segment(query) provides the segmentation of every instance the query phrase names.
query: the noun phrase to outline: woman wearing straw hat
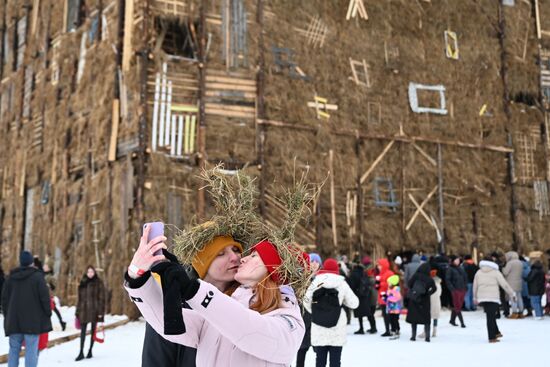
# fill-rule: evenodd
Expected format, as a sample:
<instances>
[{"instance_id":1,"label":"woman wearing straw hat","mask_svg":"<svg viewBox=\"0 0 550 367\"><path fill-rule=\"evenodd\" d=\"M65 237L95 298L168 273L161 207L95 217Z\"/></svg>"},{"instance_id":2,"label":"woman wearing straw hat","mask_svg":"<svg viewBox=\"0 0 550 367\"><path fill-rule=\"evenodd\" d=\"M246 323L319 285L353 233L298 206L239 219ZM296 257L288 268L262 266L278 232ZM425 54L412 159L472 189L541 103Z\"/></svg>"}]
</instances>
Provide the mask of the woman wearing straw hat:
<instances>
[{"instance_id":1,"label":"woman wearing straw hat","mask_svg":"<svg viewBox=\"0 0 550 367\"><path fill-rule=\"evenodd\" d=\"M278 246L266 239L253 246L250 254L242 259L234 278L242 285L229 297L213 285L203 280L191 280L182 266L176 262L163 262L155 266L152 270L162 275L162 290L150 276L150 270L139 276L127 274L126 289L146 320L159 333L167 339L177 343L197 348L196 366L274 366L289 365L295 356L304 335L304 325L293 289L287 284L299 282L298 276L306 275L307 256L290 247ZM164 259L164 255L154 255L155 251L167 248L160 236L147 243L148 229L146 229L132 263L143 269L149 269L154 262ZM177 301L179 296L189 304L193 310L182 309ZM173 300L172 304L167 304L168 297Z\"/></svg>"}]
</instances>

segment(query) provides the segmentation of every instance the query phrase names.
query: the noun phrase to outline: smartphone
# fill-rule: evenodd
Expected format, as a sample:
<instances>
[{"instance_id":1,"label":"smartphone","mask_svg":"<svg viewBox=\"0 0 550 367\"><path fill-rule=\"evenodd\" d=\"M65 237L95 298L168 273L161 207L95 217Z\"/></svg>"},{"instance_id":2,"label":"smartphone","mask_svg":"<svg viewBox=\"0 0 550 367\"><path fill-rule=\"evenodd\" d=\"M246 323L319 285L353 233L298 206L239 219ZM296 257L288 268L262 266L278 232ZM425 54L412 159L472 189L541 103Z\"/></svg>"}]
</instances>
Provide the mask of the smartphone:
<instances>
[{"instance_id":1,"label":"smartphone","mask_svg":"<svg viewBox=\"0 0 550 367\"><path fill-rule=\"evenodd\" d=\"M147 243L156 237L164 235L164 223L162 222L151 222L149 223L145 223L143 227L143 232L144 234L146 228L150 227L150 231L147 239ZM162 253L162 248L154 253L155 257L157 255L161 255Z\"/></svg>"}]
</instances>

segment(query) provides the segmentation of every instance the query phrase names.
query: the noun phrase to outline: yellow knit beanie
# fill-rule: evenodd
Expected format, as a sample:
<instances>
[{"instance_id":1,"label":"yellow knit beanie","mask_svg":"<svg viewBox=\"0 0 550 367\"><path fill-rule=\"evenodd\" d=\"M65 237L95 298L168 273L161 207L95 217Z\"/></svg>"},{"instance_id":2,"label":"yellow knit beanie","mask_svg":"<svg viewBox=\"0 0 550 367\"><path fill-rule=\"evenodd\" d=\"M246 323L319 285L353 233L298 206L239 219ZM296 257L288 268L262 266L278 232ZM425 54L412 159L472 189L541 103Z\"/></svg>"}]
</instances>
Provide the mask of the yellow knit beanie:
<instances>
[{"instance_id":1,"label":"yellow knit beanie","mask_svg":"<svg viewBox=\"0 0 550 367\"><path fill-rule=\"evenodd\" d=\"M243 252L243 248L241 244L237 242L230 236L216 236L212 241L205 245L203 249L199 251L193 260L192 263L193 268L195 269L200 279L204 279L205 276L212 262L216 257L218 253L228 246L234 246L238 248L241 254Z\"/></svg>"}]
</instances>

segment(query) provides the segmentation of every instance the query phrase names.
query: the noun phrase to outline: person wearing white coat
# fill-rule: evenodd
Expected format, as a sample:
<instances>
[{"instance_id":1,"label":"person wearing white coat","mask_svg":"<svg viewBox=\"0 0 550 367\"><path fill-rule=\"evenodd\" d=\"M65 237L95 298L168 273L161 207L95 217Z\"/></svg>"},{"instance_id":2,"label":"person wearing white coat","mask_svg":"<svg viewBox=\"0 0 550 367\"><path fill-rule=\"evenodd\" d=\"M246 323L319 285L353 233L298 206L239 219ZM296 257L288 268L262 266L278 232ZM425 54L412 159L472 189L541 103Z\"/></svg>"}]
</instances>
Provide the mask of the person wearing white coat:
<instances>
[{"instance_id":1,"label":"person wearing white coat","mask_svg":"<svg viewBox=\"0 0 550 367\"><path fill-rule=\"evenodd\" d=\"M436 286L436 290L430 297L430 314L432 321L433 319L432 337L436 337L437 333L438 319L440 318L441 308L442 280L437 274L437 269L431 269L430 274L433 279ZM425 338L425 333L421 333L418 338Z\"/></svg>"},{"instance_id":2,"label":"person wearing white coat","mask_svg":"<svg viewBox=\"0 0 550 367\"><path fill-rule=\"evenodd\" d=\"M316 367L324 367L327 361L327 357L330 353L330 367L340 367L341 355L343 346L346 342L346 328L347 324L346 315L344 309L340 307L340 315L337 324L332 327L324 327L316 324L312 320L311 329L311 343L316 353ZM358 308L359 300L347 283L344 277L340 275L337 260L329 258L324 261L323 268L318 273L306 292L304 300L304 306L308 312L312 313L312 303L313 293L320 288L335 288L338 292L338 297L340 305L344 305L352 309Z\"/></svg>"}]
</instances>

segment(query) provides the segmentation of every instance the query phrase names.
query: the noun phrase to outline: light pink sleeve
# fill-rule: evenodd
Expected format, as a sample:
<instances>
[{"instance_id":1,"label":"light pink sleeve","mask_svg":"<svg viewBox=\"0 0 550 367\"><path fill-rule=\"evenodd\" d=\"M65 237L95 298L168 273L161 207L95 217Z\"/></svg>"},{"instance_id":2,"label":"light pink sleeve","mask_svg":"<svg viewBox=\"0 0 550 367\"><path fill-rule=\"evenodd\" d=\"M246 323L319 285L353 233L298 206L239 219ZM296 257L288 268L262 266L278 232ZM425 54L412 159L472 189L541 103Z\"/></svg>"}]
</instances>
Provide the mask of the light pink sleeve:
<instances>
[{"instance_id":1,"label":"light pink sleeve","mask_svg":"<svg viewBox=\"0 0 550 367\"><path fill-rule=\"evenodd\" d=\"M204 318L192 310L182 309L186 332L179 335L164 335L163 297L162 289L152 276L151 276L142 287L134 289L130 288L124 285L131 299L138 308L144 318L153 328L157 333L167 340L190 347L197 348L200 332L203 326Z\"/></svg>"},{"instance_id":2,"label":"light pink sleeve","mask_svg":"<svg viewBox=\"0 0 550 367\"><path fill-rule=\"evenodd\" d=\"M285 306L269 313L262 315L244 306L236 300L222 293L209 283L200 281L201 285L195 297L188 301L189 305L206 319L208 323L216 328L222 335L228 339L239 349L262 360L273 363L289 364L293 361L300 346L305 332L304 325L297 302L283 301Z\"/></svg>"}]
</instances>

